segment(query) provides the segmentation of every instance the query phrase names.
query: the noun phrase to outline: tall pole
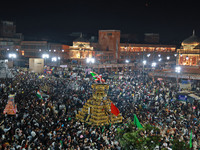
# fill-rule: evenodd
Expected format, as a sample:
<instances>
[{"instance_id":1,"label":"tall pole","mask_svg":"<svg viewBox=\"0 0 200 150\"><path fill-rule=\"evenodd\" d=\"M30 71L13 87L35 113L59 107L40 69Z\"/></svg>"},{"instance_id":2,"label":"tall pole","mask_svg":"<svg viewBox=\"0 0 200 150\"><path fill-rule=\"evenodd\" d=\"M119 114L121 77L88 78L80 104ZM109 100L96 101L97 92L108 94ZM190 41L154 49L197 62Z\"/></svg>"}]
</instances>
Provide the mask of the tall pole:
<instances>
[{"instance_id":1,"label":"tall pole","mask_svg":"<svg viewBox=\"0 0 200 150\"><path fill-rule=\"evenodd\" d=\"M44 67L46 64L46 56L44 59Z\"/></svg>"},{"instance_id":2,"label":"tall pole","mask_svg":"<svg viewBox=\"0 0 200 150\"><path fill-rule=\"evenodd\" d=\"M156 65L153 69L153 81L155 81L154 77L155 69ZM153 63L154 61L154 57L155 49L154 47L153 54Z\"/></svg>"},{"instance_id":3,"label":"tall pole","mask_svg":"<svg viewBox=\"0 0 200 150\"><path fill-rule=\"evenodd\" d=\"M175 69L176 75L177 87L178 90L178 84L179 86L178 80L179 82L178 75L181 71L181 69L178 65Z\"/></svg>"},{"instance_id":4,"label":"tall pole","mask_svg":"<svg viewBox=\"0 0 200 150\"><path fill-rule=\"evenodd\" d=\"M13 67L14 69L14 64L13 57L12 58Z\"/></svg>"},{"instance_id":5,"label":"tall pole","mask_svg":"<svg viewBox=\"0 0 200 150\"><path fill-rule=\"evenodd\" d=\"M177 73L176 79L177 81L177 90L179 86L179 85L178 72Z\"/></svg>"},{"instance_id":6,"label":"tall pole","mask_svg":"<svg viewBox=\"0 0 200 150\"><path fill-rule=\"evenodd\" d=\"M143 72L142 70L143 74L143 83L144 81L144 46L143 48L143 62L142 60L143 68Z\"/></svg>"}]
</instances>

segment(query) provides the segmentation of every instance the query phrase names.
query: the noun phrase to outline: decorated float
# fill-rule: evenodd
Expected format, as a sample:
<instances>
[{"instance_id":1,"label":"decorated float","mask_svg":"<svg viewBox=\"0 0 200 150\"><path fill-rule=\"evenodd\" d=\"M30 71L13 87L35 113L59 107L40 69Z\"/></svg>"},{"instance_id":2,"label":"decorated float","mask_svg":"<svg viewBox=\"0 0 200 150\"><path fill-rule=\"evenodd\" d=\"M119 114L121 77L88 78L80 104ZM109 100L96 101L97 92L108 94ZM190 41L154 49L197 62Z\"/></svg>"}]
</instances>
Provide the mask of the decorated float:
<instances>
[{"instance_id":1,"label":"decorated float","mask_svg":"<svg viewBox=\"0 0 200 150\"><path fill-rule=\"evenodd\" d=\"M84 122L91 125L98 125L96 126L110 124L121 123L123 118L121 114L118 109L107 96L109 85L107 84L105 84L105 80L103 79L101 75L97 75L96 73L91 72L92 75L96 83L92 85L93 93L92 97L89 99L87 101L83 106L83 108L77 113L76 118L82 122Z\"/></svg>"}]
</instances>

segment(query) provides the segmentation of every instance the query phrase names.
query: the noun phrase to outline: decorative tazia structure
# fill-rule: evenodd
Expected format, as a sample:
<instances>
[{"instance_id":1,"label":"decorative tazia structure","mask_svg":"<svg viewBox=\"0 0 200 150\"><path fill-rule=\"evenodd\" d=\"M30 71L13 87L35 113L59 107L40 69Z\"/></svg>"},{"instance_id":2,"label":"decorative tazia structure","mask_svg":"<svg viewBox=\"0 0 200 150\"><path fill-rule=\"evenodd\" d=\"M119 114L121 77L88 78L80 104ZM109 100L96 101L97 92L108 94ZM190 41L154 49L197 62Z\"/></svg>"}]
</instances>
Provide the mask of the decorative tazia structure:
<instances>
[{"instance_id":1,"label":"decorative tazia structure","mask_svg":"<svg viewBox=\"0 0 200 150\"><path fill-rule=\"evenodd\" d=\"M15 94L13 95L9 95L8 98L9 98L6 106L5 107L4 111L3 112L4 114L11 115L15 115L17 111L17 106L14 101Z\"/></svg>"},{"instance_id":2,"label":"decorative tazia structure","mask_svg":"<svg viewBox=\"0 0 200 150\"><path fill-rule=\"evenodd\" d=\"M92 85L93 92L93 96L85 103L81 111L80 110L76 116L77 119L88 124L95 125L102 125L118 123L122 122L122 117L117 108L112 102L111 100L107 98L108 88L109 90L109 85L105 84L98 84L98 83Z\"/></svg>"}]
</instances>

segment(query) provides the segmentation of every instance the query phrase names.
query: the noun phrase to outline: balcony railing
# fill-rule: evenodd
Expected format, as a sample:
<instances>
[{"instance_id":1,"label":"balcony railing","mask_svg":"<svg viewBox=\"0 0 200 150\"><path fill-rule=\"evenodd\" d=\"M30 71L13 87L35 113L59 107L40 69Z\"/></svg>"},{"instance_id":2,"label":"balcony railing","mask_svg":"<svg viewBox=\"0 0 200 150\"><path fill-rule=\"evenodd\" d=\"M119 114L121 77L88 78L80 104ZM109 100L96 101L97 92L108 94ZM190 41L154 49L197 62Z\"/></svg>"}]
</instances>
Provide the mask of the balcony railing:
<instances>
[{"instance_id":1,"label":"balcony railing","mask_svg":"<svg viewBox=\"0 0 200 150\"><path fill-rule=\"evenodd\" d=\"M180 54L200 54L200 49L198 50L178 50L177 52Z\"/></svg>"}]
</instances>

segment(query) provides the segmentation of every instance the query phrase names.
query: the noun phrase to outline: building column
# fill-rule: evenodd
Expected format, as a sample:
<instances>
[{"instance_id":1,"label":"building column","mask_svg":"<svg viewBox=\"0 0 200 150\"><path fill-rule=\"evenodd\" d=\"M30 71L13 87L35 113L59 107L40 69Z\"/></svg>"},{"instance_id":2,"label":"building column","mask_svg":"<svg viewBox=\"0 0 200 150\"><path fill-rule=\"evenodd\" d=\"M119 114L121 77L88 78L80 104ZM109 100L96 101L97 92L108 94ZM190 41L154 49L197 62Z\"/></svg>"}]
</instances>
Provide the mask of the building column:
<instances>
[{"instance_id":1,"label":"building column","mask_svg":"<svg viewBox=\"0 0 200 150\"><path fill-rule=\"evenodd\" d=\"M100 68L98 63L98 74L100 72Z\"/></svg>"},{"instance_id":2,"label":"building column","mask_svg":"<svg viewBox=\"0 0 200 150\"><path fill-rule=\"evenodd\" d=\"M131 66L131 71L135 70L134 69L133 63Z\"/></svg>"},{"instance_id":3,"label":"building column","mask_svg":"<svg viewBox=\"0 0 200 150\"><path fill-rule=\"evenodd\" d=\"M125 66L124 64L122 68L123 72L125 72Z\"/></svg>"},{"instance_id":4,"label":"building column","mask_svg":"<svg viewBox=\"0 0 200 150\"><path fill-rule=\"evenodd\" d=\"M113 66L111 64L111 72L113 72Z\"/></svg>"}]
</instances>

